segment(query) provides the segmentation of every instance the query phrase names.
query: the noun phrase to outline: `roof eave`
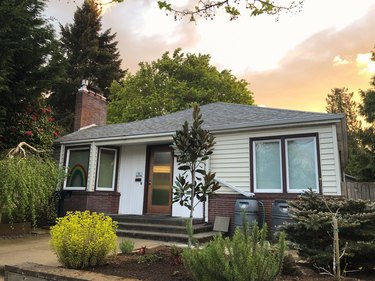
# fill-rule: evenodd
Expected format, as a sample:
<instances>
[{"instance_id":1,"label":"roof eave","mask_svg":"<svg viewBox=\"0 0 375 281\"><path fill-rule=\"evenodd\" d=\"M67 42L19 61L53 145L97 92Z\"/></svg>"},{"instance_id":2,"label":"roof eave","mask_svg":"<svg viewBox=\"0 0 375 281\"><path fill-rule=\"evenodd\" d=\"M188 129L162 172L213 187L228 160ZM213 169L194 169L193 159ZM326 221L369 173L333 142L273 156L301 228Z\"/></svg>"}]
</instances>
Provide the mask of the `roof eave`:
<instances>
[{"instance_id":1,"label":"roof eave","mask_svg":"<svg viewBox=\"0 0 375 281\"><path fill-rule=\"evenodd\" d=\"M236 132L248 130L249 131L278 128L293 127L304 125L305 126L319 125L326 124L341 123L342 118L336 118L338 119L333 119L314 121L307 122L305 121L295 122L291 123L281 122L277 124L274 123L270 124L255 125L251 124L241 124L237 126L230 126L226 125L207 128L211 133L231 132L236 131ZM164 137L169 137L174 135L176 131L168 131L170 132L165 132L145 134L138 135L120 136L112 137L94 138L78 140L70 140L57 142L64 145L76 145L85 143L98 142L116 142L120 143L129 140L141 140L154 139Z\"/></svg>"}]
</instances>

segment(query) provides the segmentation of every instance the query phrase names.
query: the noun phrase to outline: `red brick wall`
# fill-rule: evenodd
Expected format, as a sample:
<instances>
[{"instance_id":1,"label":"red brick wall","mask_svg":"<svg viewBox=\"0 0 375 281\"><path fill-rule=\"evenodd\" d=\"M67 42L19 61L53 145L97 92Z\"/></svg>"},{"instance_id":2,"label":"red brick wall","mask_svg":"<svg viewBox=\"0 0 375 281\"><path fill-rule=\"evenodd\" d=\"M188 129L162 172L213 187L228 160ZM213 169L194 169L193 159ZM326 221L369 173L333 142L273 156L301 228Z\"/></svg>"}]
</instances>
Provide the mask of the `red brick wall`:
<instances>
[{"instance_id":1,"label":"red brick wall","mask_svg":"<svg viewBox=\"0 0 375 281\"><path fill-rule=\"evenodd\" d=\"M71 197L68 195L64 200L64 214L68 211L81 211L88 210L92 212L97 212L111 214L118 214L119 205L120 193L116 192L112 192L98 191L94 192L80 191L72 191Z\"/></svg>"},{"instance_id":2,"label":"red brick wall","mask_svg":"<svg viewBox=\"0 0 375 281\"><path fill-rule=\"evenodd\" d=\"M228 194L219 194L209 198L208 207L208 218L209 222L214 222L216 216L230 217L230 226L229 233L233 235L234 229L234 223L235 203L237 199L248 199L242 195ZM268 226L272 225L271 224L271 219L272 203L277 199L281 199L288 200L295 199L298 195L268 194L264 194L260 195L256 195L255 199L262 202L265 208L265 220ZM259 206L258 222L263 222L263 214L261 206Z\"/></svg>"},{"instance_id":3,"label":"red brick wall","mask_svg":"<svg viewBox=\"0 0 375 281\"><path fill-rule=\"evenodd\" d=\"M95 124L99 126L106 125L107 117L107 105L106 98L98 94L92 92L86 91L79 91L76 95L75 113L74 124L74 131L76 131L83 127L90 125Z\"/></svg>"}]
</instances>

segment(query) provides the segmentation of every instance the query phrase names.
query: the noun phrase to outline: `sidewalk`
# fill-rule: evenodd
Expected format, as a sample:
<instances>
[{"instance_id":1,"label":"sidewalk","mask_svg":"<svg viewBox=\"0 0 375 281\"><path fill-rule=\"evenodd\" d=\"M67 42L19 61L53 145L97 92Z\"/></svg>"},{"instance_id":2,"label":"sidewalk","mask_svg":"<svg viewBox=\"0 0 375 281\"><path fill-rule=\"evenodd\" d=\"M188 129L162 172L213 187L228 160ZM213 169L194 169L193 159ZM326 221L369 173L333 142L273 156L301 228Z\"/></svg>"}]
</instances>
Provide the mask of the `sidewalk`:
<instances>
[{"instance_id":1,"label":"sidewalk","mask_svg":"<svg viewBox=\"0 0 375 281\"><path fill-rule=\"evenodd\" d=\"M37 234L21 238L0 240L0 281L3 281L3 269L4 265L13 265L25 262L32 262L46 265L57 266L61 266L56 257L53 253L49 245L50 236L47 231L38 231ZM145 246L150 249L164 243L160 241L157 241L138 239L127 238L135 242L135 249ZM120 242L123 238L119 236L118 241Z\"/></svg>"}]
</instances>

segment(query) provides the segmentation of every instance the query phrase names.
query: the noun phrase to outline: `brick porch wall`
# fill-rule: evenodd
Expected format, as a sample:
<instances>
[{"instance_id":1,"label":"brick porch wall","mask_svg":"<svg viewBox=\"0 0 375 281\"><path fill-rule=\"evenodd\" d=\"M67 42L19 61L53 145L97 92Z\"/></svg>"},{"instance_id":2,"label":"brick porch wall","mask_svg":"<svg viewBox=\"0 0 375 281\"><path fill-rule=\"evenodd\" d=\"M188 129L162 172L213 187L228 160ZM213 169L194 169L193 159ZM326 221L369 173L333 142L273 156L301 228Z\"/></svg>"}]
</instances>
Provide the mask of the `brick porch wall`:
<instances>
[{"instance_id":1,"label":"brick porch wall","mask_svg":"<svg viewBox=\"0 0 375 281\"><path fill-rule=\"evenodd\" d=\"M71 196L68 195L64 200L63 212L64 214L68 211L81 211L88 210L92 212L96 212L110 214L118 214L119 205L120 193L116 192L112 192L98 191L94 192L80 191L72 191Z\"/></svg>"}]
</instances>

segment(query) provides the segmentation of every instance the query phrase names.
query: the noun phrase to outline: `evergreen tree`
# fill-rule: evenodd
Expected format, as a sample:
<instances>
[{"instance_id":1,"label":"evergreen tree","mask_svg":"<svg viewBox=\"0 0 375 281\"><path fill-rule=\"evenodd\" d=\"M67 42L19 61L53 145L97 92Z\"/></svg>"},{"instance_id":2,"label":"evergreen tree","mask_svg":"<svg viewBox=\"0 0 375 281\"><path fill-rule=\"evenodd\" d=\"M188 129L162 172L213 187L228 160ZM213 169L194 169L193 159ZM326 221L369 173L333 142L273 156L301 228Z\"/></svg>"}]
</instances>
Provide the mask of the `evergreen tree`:
<instances>
[{"instance_id":1,"label":"evergreen tree","mask_svg":"<svg viewBox=\"0 0 375 281\"><path fill-rule=\"evenodd\" d=\"M74 23L61 26L61 40L66 59L65 64L66 72L64 81L58 85L50 99L51 103L57 111L57 120L68 130L72 129L75 100L75 95L80 86L81 79L88 79L92 90L107 96L109 92L108 88L114 80L118 81L123 77L125 72L121 68L121 61L117 46L118 42L114 41L117 34L111 34L111 29L101 32L102 27L101 20L101 9L95 1L91 0L85 0L82 7L78 7L74 15Z\"/></svg>"},{"instance_id":2,"label":"evergreen tree","mask_svg":"<svg viewBox=\"0 0 375 281\"><path fill-rule=\"evenodd\" d=\"M19 124L23 121L21 116L25 115L29 107L39 103L42 93L47 93L61 72L59 64L55 63L60 56L57 43L53 29L49 22L42 15L46 1L44 0L2 0L0 8L0 118L0 150L13 147L16 139L22 139ZM17 138L10 137L11 131L19 132Z\"/></svg>"},{"instance_id":3,"label":"evergreen tree","mask_svg":"<svg viewBox=\"0 0 375 281\"><path fill-rule=\"evenodd\" d=\"M375 202L363 200L345 199L340 199L332 197L324 197L315 193L311 190L299 196L299 200L289 201L289 213L293 221L285 227L287 239L296 245L300 255L306 258L315 265L327 268L331 267L333 255L333 242L332 213L337 213L341 249L346 249L345 254L341 260L343 266L347 266L347 269L356 269L373 270L375 263Z\"/></svg>"},{"instance_id":4,"label":"evergreen tree","mask_svg":"<svg viewBox=\"0 0 375 281\"><path fill-rule=\"evenodd\" d=\"M360 176L362 180L367 181L375 181L375 76L373 76L371 82L371 88L366 91L361 91L362 104L360 107L360 111L363 116L368 124L368 126L361 131L360 138L362 144L364 148L364 151L361 158L361 164ZM372 60L375 61L375 53L373 52Z\"/></svg>"},{"instance_id":5,"label":"evergreen tree","mask_svg":"<svg viewBox=\"0 0 375 281\"><path fill-rule=\"evenodd\" d=\"M337 88L331 89L331 93L328 94L326 100L327 103L326 108L327 113L341 113L345 114L346 120L347 129L348 137L348 143L349 161L346 170L347 173L357 177L359 176L359 159L362 152L362 149L360 145L359 135L361 128L361 123L358 117L359 111L359 107L357 103L353 100L353 92L348 92L348 89L344 87L345 88Z\"/></svg>"}]
</instances>

